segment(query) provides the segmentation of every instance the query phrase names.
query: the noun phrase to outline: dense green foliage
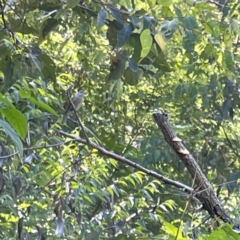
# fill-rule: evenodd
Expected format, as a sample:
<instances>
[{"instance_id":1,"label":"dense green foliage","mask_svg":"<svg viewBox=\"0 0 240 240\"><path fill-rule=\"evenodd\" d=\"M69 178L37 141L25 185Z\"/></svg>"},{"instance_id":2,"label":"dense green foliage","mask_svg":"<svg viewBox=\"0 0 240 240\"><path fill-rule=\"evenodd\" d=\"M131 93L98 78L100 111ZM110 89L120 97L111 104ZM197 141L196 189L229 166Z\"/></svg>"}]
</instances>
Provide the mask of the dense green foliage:
<instances>
[{"instance_id":1,"label":"dense green foliage","mask_svg":"<svg viewBox=\"0 0 240 240\"><path fill-rule=\"evenodd\" d=\"M164 184L150 176L100 153L86 144L82 144L62 135L59 130L85 138L74 113L64 126L61 122L65 102L80 89L87 90L83 106L78 112L89 138L97 144L130 160L167 177L194 187L193 181L184 166L167 144L152 117L154 109L166 109L169 113L176 132L193 155L215 188L224 205L236 222L240 222L238 211L239 201L237 181L240 177L239 166L239 139L238 124L240 100L239 91L239 47L240 25L238 0L214 2L174 0L127 0L103 2L99 0L78 1L74 0L61 1L55 0L0 1L0 105L1 156L12 155L0 160L0 239L46 239L56 239L60 236L64 239L128 239L137 239L207 239L215 239L226 234L226 239L237 239L233 232L229 235L231 227L227 225L211 234L215 222L204 211L194 212L199 205L180 190Z\"/></svg>"}]
</instances>

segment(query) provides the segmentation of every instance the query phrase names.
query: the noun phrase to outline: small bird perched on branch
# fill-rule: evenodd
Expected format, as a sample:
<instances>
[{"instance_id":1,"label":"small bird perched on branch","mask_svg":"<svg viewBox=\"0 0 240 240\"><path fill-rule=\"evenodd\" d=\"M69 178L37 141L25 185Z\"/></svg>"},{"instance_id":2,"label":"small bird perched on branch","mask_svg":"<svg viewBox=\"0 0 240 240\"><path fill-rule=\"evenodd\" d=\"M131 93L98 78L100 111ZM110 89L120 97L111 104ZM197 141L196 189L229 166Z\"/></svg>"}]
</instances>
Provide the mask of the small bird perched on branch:
<instances>
[{"instance_id":1,"label":"small bird perched on branch","mask_svg":"<svg viewBox=\"0 0 240 240\"><path fill-rule=\"evenodd\" d=\"M65 110L65 112L62 120L62 124L64 124L66 121L69 115L73 112L74 112L74 110L72 104L73 104L76 111L80 110L79 109L82 105L84 98L85 91L83 90L81 90L71 99L72 103L70 101Z\"/></svg>"}]
</instances>

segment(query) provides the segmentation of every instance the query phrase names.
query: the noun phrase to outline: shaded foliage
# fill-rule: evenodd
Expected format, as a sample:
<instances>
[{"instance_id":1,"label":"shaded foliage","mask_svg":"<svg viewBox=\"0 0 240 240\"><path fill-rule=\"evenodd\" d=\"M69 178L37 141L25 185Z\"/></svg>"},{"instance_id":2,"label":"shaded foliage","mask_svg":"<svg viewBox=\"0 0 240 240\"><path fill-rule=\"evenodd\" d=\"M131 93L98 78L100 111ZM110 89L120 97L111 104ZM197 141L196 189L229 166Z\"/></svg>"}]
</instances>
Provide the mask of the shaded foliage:
<instances>
[{"instance_id":1,"label":"shaded foliage","mask_svg":"<svg viewBox=\"0 0 240 240\"><path fill-rule=\"evenodd\" d=\"M68 239L94 239L107 238L126 239L126 235L149 238L180 235L184 239L203 237L210 232L209 226L213 221L209 220L200 224L207 215L203 212L195 212L197 203L190 201L185 193L177 189L112 159L83 144L79 144L59 134L59 129L77 136L85 137L74 113L64 126L60 124L64 108L64 102L68 101L67 89L72 96L80 89L86 89L84 105L78 113L90 139L98 144L143 166L191 186L195 184L178 158L169 148L152 119L152 110L162 108L169 112L176 131L193 154L233 216L237 216L239 165L239 137L238 128L239 106L239 18L237 1L209 2L139 0L131 1L65 1L0 1L1 16L0 21L0 77L1 125L0 155L5 157L0 159L0 239L10 239L17 236L21 239L44 239L48 236L53 239L64 235ZM230 226L226 226L211 235L225 233L229 238Z\"/></svg>"}]
</instances>

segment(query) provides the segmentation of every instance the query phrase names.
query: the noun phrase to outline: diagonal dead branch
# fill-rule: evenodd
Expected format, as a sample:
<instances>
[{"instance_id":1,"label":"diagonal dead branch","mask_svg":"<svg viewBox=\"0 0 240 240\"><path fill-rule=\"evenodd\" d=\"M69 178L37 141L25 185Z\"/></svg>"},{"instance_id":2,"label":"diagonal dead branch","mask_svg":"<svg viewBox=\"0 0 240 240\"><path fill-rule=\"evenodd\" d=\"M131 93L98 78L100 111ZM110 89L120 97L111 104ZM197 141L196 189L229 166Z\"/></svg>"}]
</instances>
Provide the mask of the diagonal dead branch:
<instances>
[{"instance_id":1,"label":"diagonal dead branch","mask_svg":"<svg viewBox=\"0 0 240 240\"><path fill-rule=\"evenodd\" d=\"M200 200L203 205L203 208L208 211L211 217L218 217L225 222L232 223L234 222L227 213L223 207L221 202L217 197L210 183L202 171L197 162L181 142L181 139L178 138L176 134L173 130L171 125L169 121L169 117L167 112L158 111L153 114L153 116L164 136L166 141L180 158L187 168L192 177L196 181L198 191L197 191L195 196ZM239 225L235 225L234 228L239 230Z\"/></svg>"}]
</instances>

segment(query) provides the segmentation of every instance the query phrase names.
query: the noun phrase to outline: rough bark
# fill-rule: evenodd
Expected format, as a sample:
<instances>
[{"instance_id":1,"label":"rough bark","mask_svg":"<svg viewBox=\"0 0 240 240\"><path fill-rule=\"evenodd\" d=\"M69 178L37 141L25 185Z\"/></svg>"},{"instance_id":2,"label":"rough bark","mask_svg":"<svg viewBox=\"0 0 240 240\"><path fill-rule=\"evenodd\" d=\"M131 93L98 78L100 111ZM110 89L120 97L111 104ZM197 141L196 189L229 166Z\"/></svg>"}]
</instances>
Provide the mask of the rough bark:
<instances>
[{"instance_id":1,"label":"rough bark","mask_svg":"<svg viewBox=\"0 0 240 240\"><path fill-rule=\"evenodd\" d=\"M204 209L207 210L211 217L217 217L223 220L224 222L233 223L233 221L226 211L223 207L221 202L217 197L210 183L202 171L197 162L194 158L185 147L172 128L169 121L169 117L167 112L162 112L158 111L153 114L155 120L162 132L167 142L172 148L180 158L187 168L192 177L195 181L196 185L196 189L193 193L195 197L199 199L202 204ZM235 229L239 229L239 225L235 225Z\"/></svg>"}]
</instances>

